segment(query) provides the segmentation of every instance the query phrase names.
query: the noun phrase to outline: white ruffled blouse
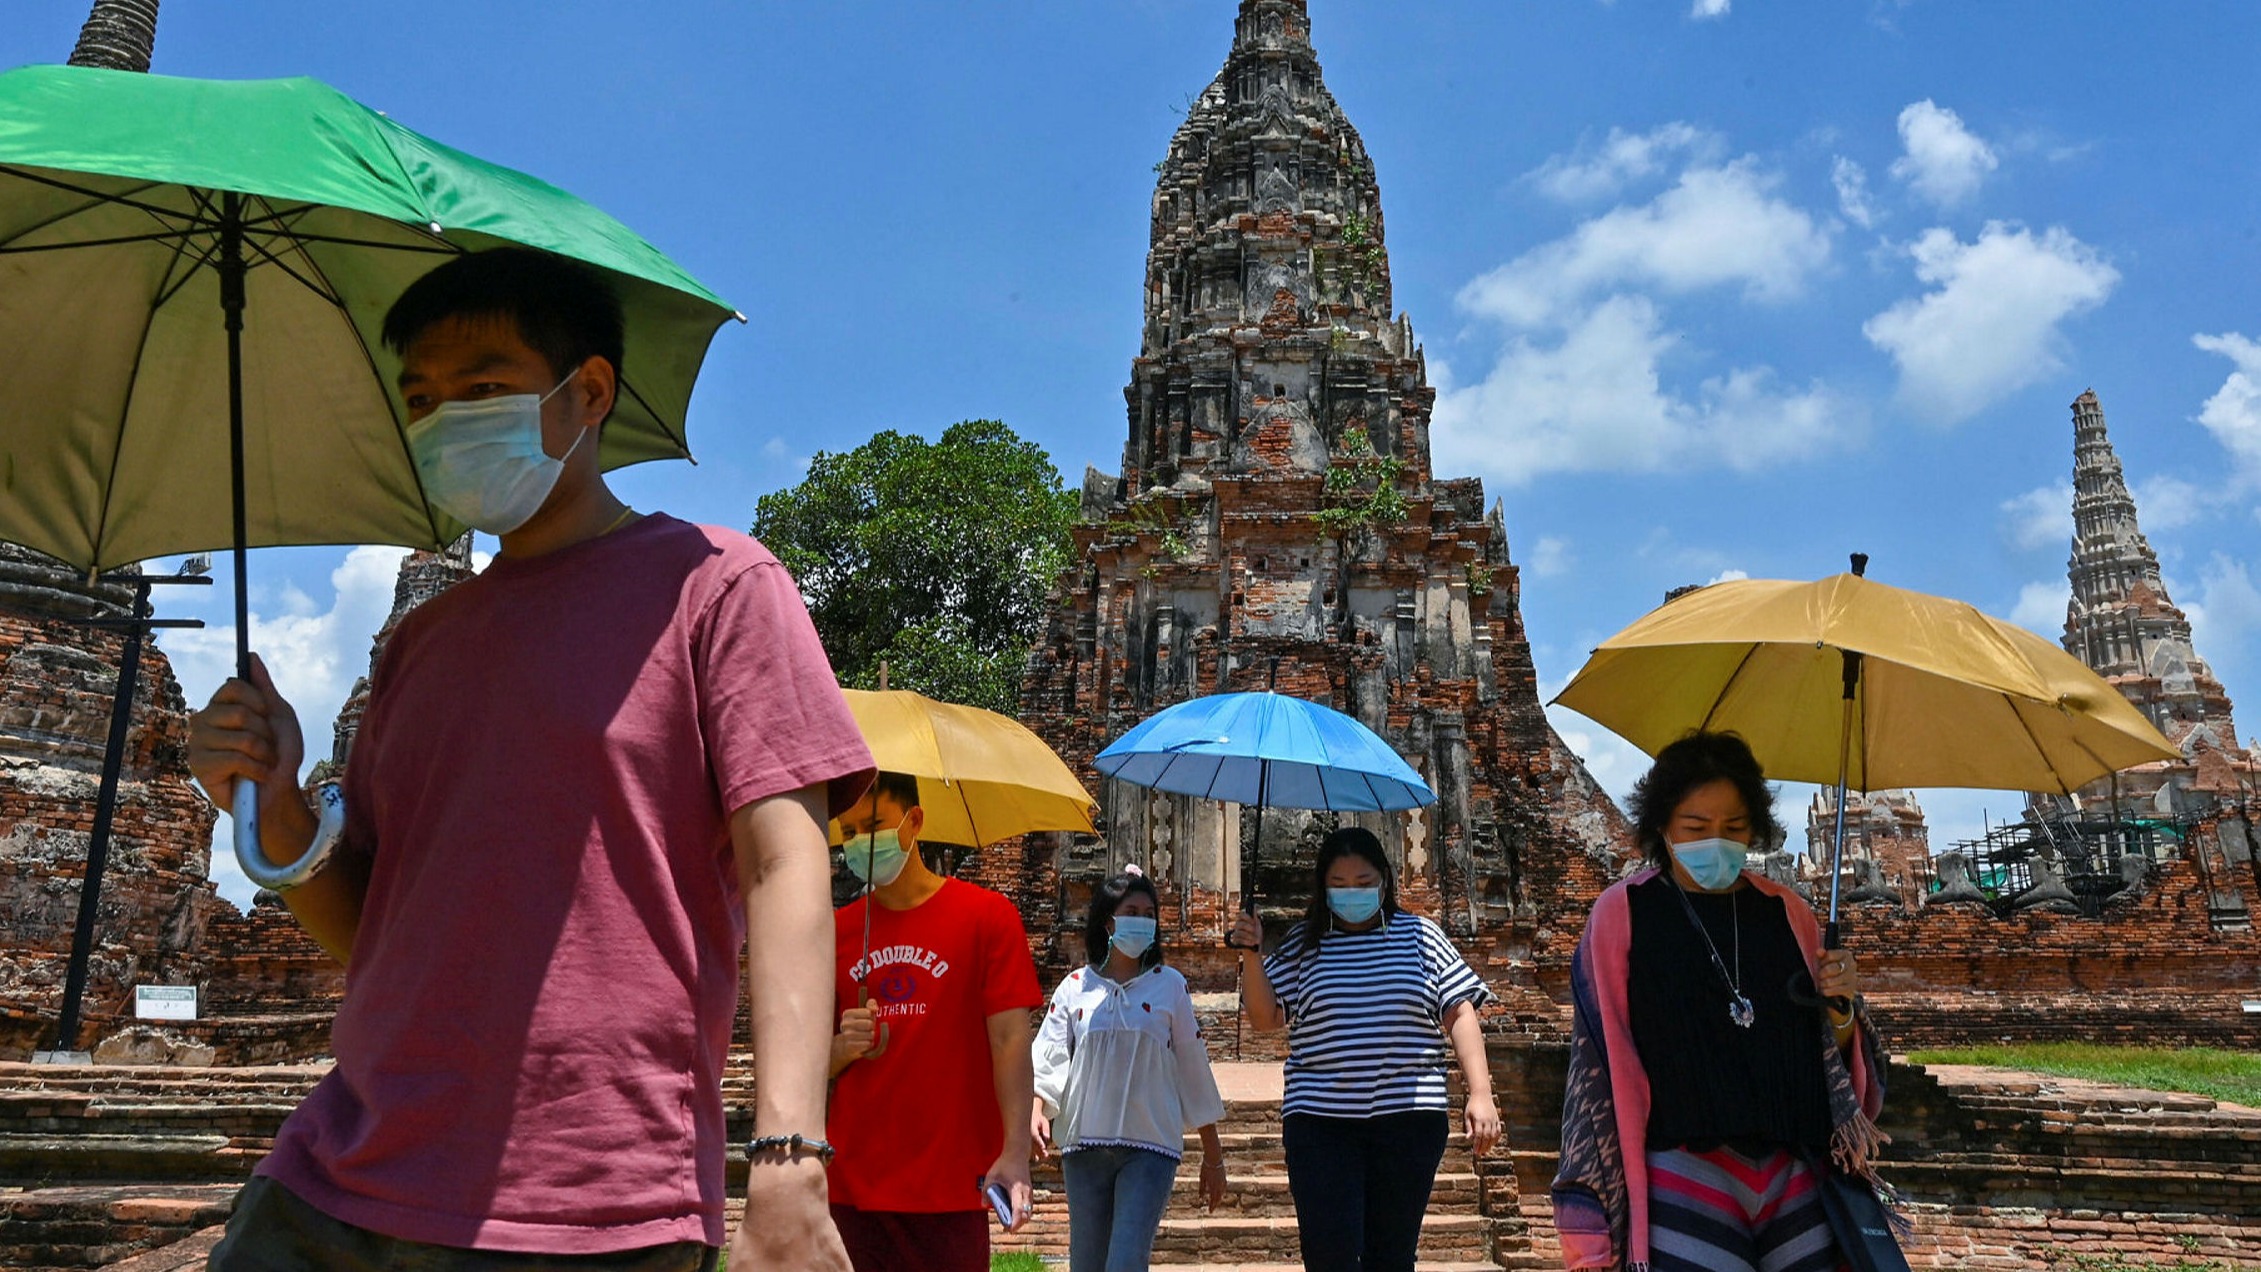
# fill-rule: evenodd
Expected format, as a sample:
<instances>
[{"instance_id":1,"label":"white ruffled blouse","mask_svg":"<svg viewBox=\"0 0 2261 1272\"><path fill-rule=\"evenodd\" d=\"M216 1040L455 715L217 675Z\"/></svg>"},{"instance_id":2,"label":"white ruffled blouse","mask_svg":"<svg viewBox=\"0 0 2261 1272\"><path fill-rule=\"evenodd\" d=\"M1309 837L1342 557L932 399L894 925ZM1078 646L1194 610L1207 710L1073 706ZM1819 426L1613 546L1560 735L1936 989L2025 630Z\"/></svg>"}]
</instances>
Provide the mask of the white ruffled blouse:
<instances>
[{"instance_id":1,"label":"white ruffled blouse","mask_svg":"<svg viewBox=\"0 0 2261 1272\"><path fill-rule=\"evenodd\" d=\"M1223 1106L1182 974L1166 966L1152 967L1120 985L1088 966L1071 973L1056 990L1033 1046L1036 1092L1053 1124L1053 1138L1062 1151L1125 1144L1181 1158L1183 1134L1222 1119Z\"/></svg>"}]
</instances>

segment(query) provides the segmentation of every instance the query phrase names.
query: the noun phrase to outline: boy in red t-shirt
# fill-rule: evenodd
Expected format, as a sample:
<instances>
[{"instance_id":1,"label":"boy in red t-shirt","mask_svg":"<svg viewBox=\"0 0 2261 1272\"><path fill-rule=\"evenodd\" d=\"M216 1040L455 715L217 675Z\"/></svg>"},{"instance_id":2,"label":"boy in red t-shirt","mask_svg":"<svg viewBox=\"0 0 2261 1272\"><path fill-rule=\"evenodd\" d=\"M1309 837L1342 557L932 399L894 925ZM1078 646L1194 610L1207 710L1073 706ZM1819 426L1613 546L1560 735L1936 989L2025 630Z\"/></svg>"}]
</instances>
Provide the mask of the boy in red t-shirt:
<instances>
[{"instance_id":1,"label":"boy in red t-shirt","mask_svg":"<svg viewBox=\"0 0 2261 1272\"><path fill-rule=\"evenodd\" d=\"M832 1047L828 1138L838 1153L829 1171L832 1215L857 1272L986 1272L989 1262L987 1185L1002 1186L1012 1202L1014 1232L1026 1222L1030 1205L1029 1109L1033 1096L1030 1012L1043 1002L1020 916L1010 901L998 893L929 871L918 854L917 836L924 823L915 777L882 772L870 792L840 817L847 865L871 886L864 897L836 911L837 1003L844 1008Z\"/></svg>"}]
</instances>

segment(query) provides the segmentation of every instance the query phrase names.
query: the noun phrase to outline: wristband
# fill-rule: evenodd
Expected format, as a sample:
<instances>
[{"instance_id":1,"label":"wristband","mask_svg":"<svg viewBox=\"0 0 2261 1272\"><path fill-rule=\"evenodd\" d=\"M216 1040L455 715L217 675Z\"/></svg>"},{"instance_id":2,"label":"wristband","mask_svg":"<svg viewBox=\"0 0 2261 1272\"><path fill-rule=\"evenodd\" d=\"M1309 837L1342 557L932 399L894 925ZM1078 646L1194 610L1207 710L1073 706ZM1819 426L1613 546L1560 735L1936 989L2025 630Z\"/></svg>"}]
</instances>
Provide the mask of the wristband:
<instances>
[{"instance_id":1,"label":"wristband","mask_svg":"<svg viewBox=\"0 0 2261 1272\"><path fill-rule=\"evenodd\" d=\"M343 836L345 815L342 793L337 783L324 783L315 793L319 811L319 822L312 842L296 861L285 867L276 867L268 862L255 839L247 843L244 836L238 836L236 847L237 860L249 879L256 885L278 893L284 893L304 884L323 869Z\"/></svg>"},{"instance_id":2,"label":"wristband","mask_svg":"<svg viewBox=\"0 0 2261 1272\"><path fill-rule=\"evenodd\" d=\"M788 1159L798 1156L813 1156L827 1163L835 1156L836 1149L824 1139L794 1133L787 1135L776 1135L756 1137L747 1143L747 1153L749 1160L763 1153L781 1153Z\"/></svg>"}]
</instances>

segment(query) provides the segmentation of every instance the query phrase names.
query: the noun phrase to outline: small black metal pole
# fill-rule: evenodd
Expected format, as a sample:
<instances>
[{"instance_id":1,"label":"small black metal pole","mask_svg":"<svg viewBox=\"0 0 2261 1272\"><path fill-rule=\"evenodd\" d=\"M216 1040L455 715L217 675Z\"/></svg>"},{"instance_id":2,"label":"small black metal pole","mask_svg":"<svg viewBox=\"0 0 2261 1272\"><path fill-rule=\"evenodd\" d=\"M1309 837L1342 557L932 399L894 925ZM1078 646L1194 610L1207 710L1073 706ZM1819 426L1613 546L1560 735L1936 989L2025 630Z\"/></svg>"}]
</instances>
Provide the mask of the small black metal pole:
<instances>
[{"instance_id":1,"label":"small black metal pole","mask_svg":"<svg viewBox=\"0 0 2261 1272\"><path fill-rule=\"evenodd\" d=\"M128 742L145 635L151 628L201 628L199 620L155 620L147 603L152 584L210 584L207 576L140 576L134 579L134 594L128 615L123 620L98 617L84 621L87 626L123 628L125 640L84 873L57 1034L56 1051L66 1055L76 1051L100 896L123 761Z\"/></svg>"},{"instance_id":2,"label":"small black metal pole","mask_svg":"<svg viewBox=\"0 0 2261 1272\"><path fill-rule=\"evenodd\" d=\"M222 196L223 218L220 226L218 272L226 342L229 397L230 458L237 665L237 678L251 680L247 568L247 521L241 341L246 300L245 282L247 267L243 252L243 195L228 192Z\"/></svg>"}]
</instances>

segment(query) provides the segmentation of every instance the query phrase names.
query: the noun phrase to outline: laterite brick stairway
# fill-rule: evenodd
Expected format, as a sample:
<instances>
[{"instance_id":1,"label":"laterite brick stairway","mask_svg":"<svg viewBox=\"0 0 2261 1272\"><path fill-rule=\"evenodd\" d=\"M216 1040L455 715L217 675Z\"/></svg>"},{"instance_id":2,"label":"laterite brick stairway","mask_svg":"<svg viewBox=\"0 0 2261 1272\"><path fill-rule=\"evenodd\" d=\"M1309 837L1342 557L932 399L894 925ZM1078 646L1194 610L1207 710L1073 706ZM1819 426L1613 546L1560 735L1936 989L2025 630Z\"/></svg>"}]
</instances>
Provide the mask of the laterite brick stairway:
<instances>
[{"instance_id":1,"label":"laterite brick stairway","mask_svg":"<svg viewBox=\"0 0 2261 1272\"><path fill-rule=\"evenodd\" d=\"M1915 1200L1911 1261L1919 1268L2052 1269L2148 1262L2171 1267L2261 1268L2261 1112L2197 1097L2128 1090L2009 1072L1895 1065L1886 1121L1895 1138L1884 1171ZM47 1067L0 1063L0 1268L23 1272L106 1267L118 1272L181 1272L201 1268L233 1193L321 1068ZM1208 1215L1198 1203L1198 1141L1193 1141L1156 1249L1156 1265L1291 1272L1298 1253L1279 1143L1277 1066L1252 1063L1218 1066L1229 1109L1222 1130L1232 1183L1227 1205ZM1544 1185L1553 1168L1550 1130L1533 1125L1512 1154L1473 1161L1458 1138L1448 1149L1424 1234L1421 1266L1429 1272L1466 1272L1559 1266ZM1064 1255L1067 1217L1055 1166L1038 1170L1038 1214L1030 1232L1000 1239L997 1247ZM1538 1076L1495 1061L1494 1073L1525 1072L1510 1104L1546 1103ZM729 1079L729 1108L751 1108L750 1078Z\"/></svg>"},{"instance_id":2,"label":"laterite brick stairway","mask_svg":"<svg viewBox=\"0 0 2261 1272\"><path fill-rule=\"evenodd\" d=\"M0 1267L23 1272L111 1267L121 1272L176 1272L201 1266L236 1187L268 1147L281 1120L324 1071L317 1067L218 1069L101 1066L62 1068L0 1063ZM1273 1064L1219 1065L1229 1111L1220 1131L1231 1174L1231 1193L1216 1214L1204 1213L1198 1195L1199 1142L1190 1136L1175 1198L1158 1237L1154 1263L1286 1272L1300 1264L1279 1136L1279 1069ZM1528 1250L1508 1162L1497 1157L1480 1177L1457 1133L1438 1180L1422 1246L1422 1272L1488 1272L1501 1267L1539 1266L1528 1258L1499 1260L1495 1249ZM998 1250L1028 1249L1064 1261L1067 1233L1065 1201L1055 1161L1037 1169L1037 1215L1025 1233L998 1237ZM737 1074L728 1081L727 1107L751 1109L750 1080ZM1486 1189L1497 1194L1496 1219L1485 1216ZM733 1189L743 1180L744 1164L731 1165Z\"/></svg>"},{"instance_id":3,"label":"laterite brick stairway","mask_svg":"<svg viewBox=\"0 0 2261 1272\"><path fill-rule=\"evenodd\" d=\"M1229 1177L1227 1200L1214 1214L1203 1210L1198 1184L1201 1151L1198 1137L1188 1136L1171 1204L1157 1237L1152 1265L1237 1269L1243 1272L1294 1272L1301 1267L1292 1200L1287 1185L1280 1135L1281 1071L1274 1063L1225 1063L1215 1066L1227 1113L1218 1130ZM1547 1267L1530 1259L1509 1161L1497 1155L1479 1167L1456 1130L1438 1176L1420 1246L1420 1272L1493 1272L1502 1267ZM1036 1171L1036 1212L1028 1230L996 1240L998 1250L1024 1250L1065 1258L1068 1216L1056 1160Z\"/></svg>"}]
</instances>

